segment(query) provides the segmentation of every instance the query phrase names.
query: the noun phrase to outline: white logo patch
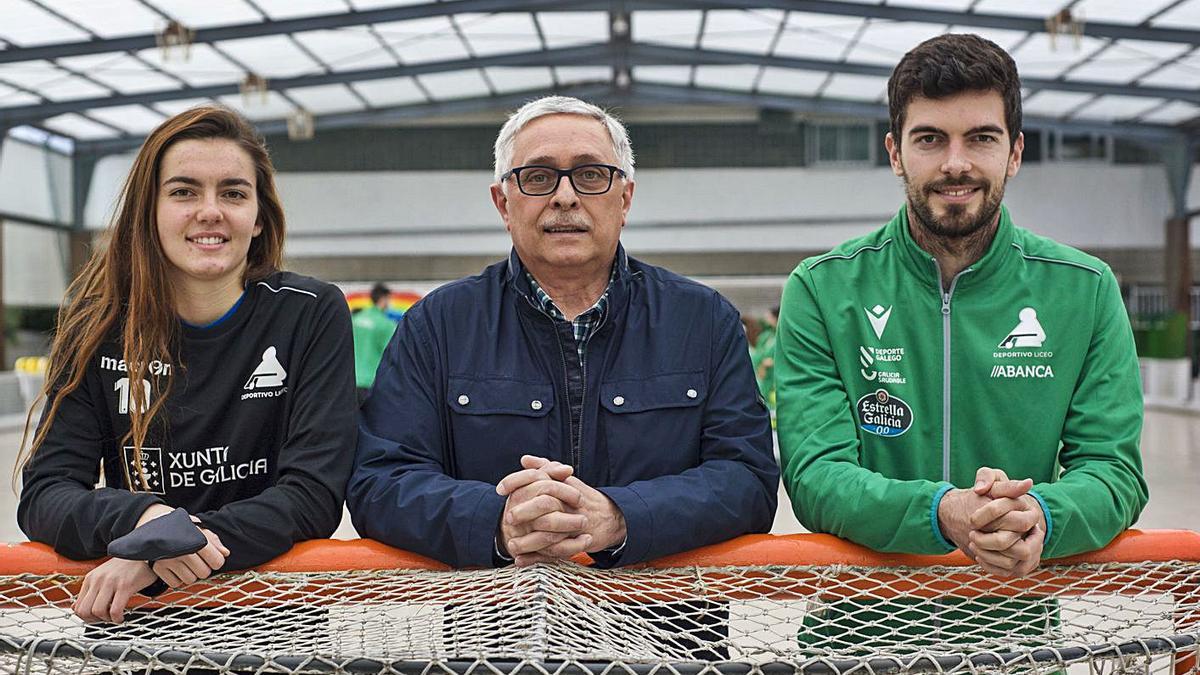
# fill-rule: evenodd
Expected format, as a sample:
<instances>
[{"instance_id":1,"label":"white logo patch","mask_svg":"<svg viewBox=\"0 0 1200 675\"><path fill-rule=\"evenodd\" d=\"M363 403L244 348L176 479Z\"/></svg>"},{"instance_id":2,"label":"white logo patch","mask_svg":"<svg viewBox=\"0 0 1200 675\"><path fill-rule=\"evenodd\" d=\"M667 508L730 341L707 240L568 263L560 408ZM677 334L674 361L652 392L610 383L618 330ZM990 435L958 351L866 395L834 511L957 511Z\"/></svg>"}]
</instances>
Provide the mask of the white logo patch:
<instances>
[{"instance_id":1,"label":"white logo patch","mask_svg":"<svg viewBox=\"0 0 1200 675\"><path fill-rule=\"evenodd\" d=\"M871 308L864 308L865 312L877 339L882 339L882 335L886 328L892 309L892 305L885 308L878 304Z\"/></svg>"},{"instance_id":2,"label":"white logo patch","mask_svg":"<svg viewBox=\"0 0 1200 675\"><path fill-rule=\"evenodd\" d=\"M264 350L262 360L245 384L243 389L250 390L272 388L282 386L287 375L276 355L276 349L273 345Z\"/></svg>"},{"instance_id":3,"label":"white logo patch","mask_svg":"<svg viewBox=\"0 0 1200 675\"><path fill-rule=\"evenodd\" d=\"M1019 311L1019 323L997 346L1002 349L1041 347L1046 338L1045 332L1037 318L1036 310L1031 307L1025 307Z\"/></svg>"},{"instance_id":4,"label":"white logo patch","mask_svg":"<svg viewBox=\"0 0 1200 675\"><path fill-rule=\"evenodd\" d=\"M862 366L860 373L867 381L874 381L878 374L871 368L874 361L874 357L865 346L860 346L860 362Z\"/></svg>"},{"instance_id":5,"label":"white logo patch","mask_svg":"<svg viewBox=\"0 0 1200 675\"><path fill-rule=\"evenodd\" d=\"M124 464L127 482L134 491L163 495L165 491L165 486L163 480L163 461L161 448L149 448L143 447L140 453L141 469L139 474L138 464L135 460L134 450L132 446L123 446Z\"/></svg>"},{"instance_id":6,"label":"white logo patch","mask_svg":"<svg viewBox=\"0 0 1200 675\"><path fill-rule=\"evenodd\" d=\"M991 372L991 378L1028 379L1050 379L1054 378L1054 373L1051 365L994 365Z\"/></svg>"}]
</instances>

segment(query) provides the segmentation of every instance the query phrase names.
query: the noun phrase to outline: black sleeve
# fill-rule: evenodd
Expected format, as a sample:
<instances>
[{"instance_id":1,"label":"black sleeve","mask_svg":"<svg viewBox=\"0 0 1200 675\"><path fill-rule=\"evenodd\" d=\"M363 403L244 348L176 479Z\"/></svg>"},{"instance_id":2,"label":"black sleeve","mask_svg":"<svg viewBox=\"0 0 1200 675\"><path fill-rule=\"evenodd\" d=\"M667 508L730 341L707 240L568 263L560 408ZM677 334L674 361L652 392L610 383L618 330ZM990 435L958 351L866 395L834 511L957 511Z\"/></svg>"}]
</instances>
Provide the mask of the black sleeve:
<instances>
[{"instance_id":1,"label":"black sleeve","mask_svg":"<svg viewBox=\"0 0 1200 675\"><path fill-rule=\"evenodd\" d=\"M312 318L311 334L293 384L288 388L291 404L286 436L278 451L276 484L256 496L227 504L219 509L195 514L205 527L216 533L231 553L222 570L238 570L262 564L288 551L295 542L331 536L340 521L346 484L352 464L356 432L356 400L350 316L348 306L336 288L331 287L318 298L319 305Z\"/></svg>"},{"instance_id":2,"label":"black sleeve","mask_svg":"<svg viewBox=\"0 0 1200 675\"><path fill-rule=\"evenodd\" d=\"M112 441L106 438L103 419L106 414L99 376L92 365L77 389L63 397L57 413L42 444L22 473L23 488L19 499L17 516L20 527L31 540L46 543L68 558L86 560L104 556L109 542L131 531L146 508L161 501L153 494L131 492L119 486L96 488L105 444ZM48 401L39 428L51 406Z\"/></svg>"}]
</instances>

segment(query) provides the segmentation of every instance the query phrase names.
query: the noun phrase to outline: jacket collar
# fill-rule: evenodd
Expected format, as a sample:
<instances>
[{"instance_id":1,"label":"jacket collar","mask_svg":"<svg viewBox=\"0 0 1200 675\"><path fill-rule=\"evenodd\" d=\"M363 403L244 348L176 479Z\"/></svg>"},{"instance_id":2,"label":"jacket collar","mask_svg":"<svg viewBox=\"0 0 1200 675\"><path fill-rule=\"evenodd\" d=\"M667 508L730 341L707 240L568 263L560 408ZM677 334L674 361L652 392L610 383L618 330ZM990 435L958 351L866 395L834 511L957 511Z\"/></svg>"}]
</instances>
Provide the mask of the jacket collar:
<instances>
[{"instance_id":1,"label":"jacket collar","mask_svg":"<svg viewBox=\"0 0 1200 675\"><path fill-rule=\"evenodd\" d=\"M627 294L628 281L631 275L628 257L622 245L618 242L614 263L616 269L608 288L610 309L615 304L622 304ZM505 282L520 296L537 308L538 302L526 278L526 270L514 247L510 252L505 278Z\"/></svg>"},{"instance_id":2,"label":"jacket collar","mask_svg":"<svg viewBox=\"0 0 1200 675\"><path fill-rule=\"evenodd\" d=\"M999 221L995 235L988 249L980 259L966 268L959 276L958 288L969 287L982 282L1015 258L1013 243L1015 229L1007 207L1001 203ZM933 255L921 248L911 236L906 203L886 227L888 236L895 240L901 251L901 258L914 276L928 285L940 289L938 268Z\"/></svg>"}]
</instances>

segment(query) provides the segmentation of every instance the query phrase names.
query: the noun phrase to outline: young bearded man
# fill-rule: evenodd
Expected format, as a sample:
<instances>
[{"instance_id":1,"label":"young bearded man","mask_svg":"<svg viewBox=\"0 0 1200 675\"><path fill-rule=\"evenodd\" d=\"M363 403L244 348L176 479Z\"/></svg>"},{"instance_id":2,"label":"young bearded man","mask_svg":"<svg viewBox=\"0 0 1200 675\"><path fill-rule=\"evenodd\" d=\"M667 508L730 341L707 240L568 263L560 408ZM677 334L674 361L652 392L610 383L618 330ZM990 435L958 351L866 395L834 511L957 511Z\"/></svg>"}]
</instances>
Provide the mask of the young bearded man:
<instances>
[{"instance_id":1,"label":"young bearded man","mask_svg":"<svg viewBox=\"0 0 1200 675\"><path fill-rule=\"evenodd\" d=\"M783 293L775 367L783 477L800 522L814 531L831 533L881 551L939 554L959 548L989 572L1003 577L1028 575L1042 560L1101 548L1136 520L1148 497L1138 446L1142 421L1142 398L1132 333L1113 272L1100 260L1017 227L1002 201L1006 184L1020 170L1022 151L1020 84L1013 59L995 44L974 35L943 35L924 42L904 56L889 80L890 132L885 140L893 172L903 180L907 202L884 228L799 264Z\"/></svg>"}]
</instances>

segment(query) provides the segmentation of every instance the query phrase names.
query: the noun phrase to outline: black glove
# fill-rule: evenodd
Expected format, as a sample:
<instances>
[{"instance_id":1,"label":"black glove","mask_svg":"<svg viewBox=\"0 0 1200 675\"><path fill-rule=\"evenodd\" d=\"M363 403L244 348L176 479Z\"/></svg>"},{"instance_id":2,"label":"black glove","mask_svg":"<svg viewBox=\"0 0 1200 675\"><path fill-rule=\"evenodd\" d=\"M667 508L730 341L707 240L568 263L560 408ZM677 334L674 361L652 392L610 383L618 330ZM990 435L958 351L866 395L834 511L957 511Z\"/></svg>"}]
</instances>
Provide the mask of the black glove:
<instances>
[{"instance_id":1,"label":"black glove","mask_svg":"<svg viewBox=\"0 0 1200 675\"><path fill-rule=\"evenodd\" d=\"M197 552L207 544L208 540L200 530L191 520L187 511L182 508L176 508L169 514L154 519L136 528L129 533L110 542L106 550L110 556L124 559L151 562Z\"/></svg>"}]
</instances>

